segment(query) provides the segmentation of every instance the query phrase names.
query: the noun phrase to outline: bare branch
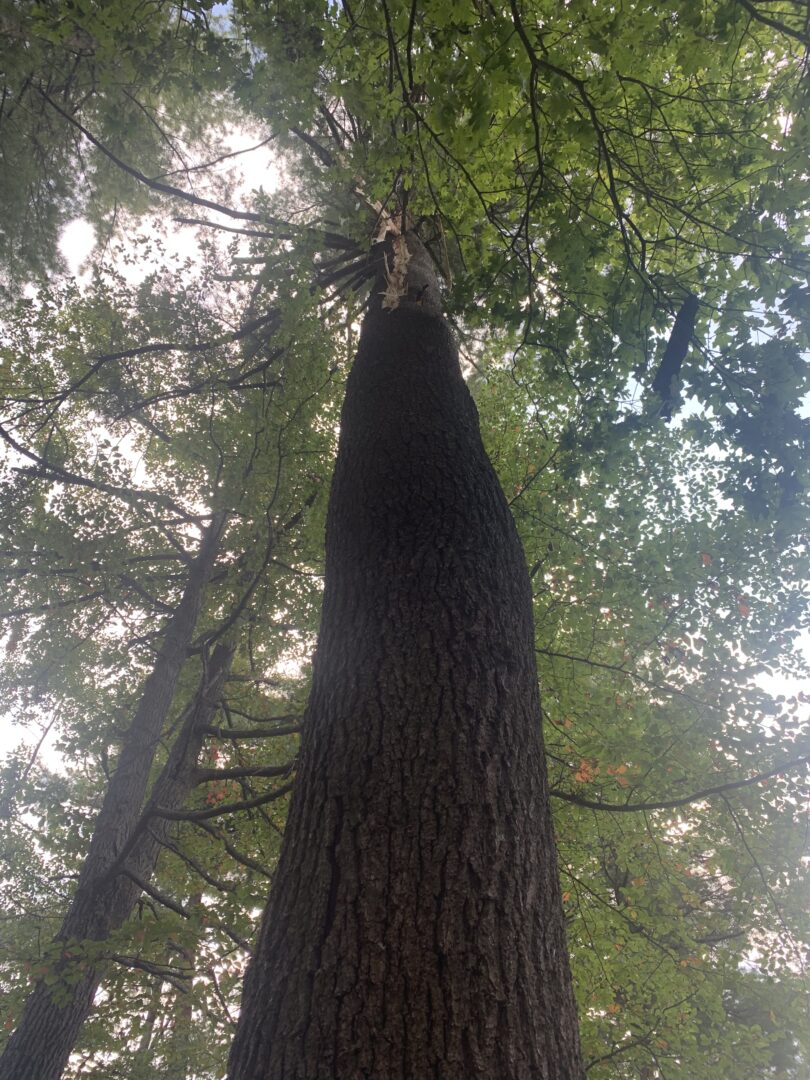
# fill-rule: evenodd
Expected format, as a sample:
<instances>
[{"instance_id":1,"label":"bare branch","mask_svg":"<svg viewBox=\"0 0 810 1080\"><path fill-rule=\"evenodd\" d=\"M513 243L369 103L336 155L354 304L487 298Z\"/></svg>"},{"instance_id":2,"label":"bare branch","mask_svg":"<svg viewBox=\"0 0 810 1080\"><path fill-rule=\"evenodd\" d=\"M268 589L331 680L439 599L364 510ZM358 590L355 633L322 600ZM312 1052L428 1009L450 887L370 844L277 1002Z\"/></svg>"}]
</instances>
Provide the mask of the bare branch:
<instances>
[{"instance_id":1,"label":"bare branch","mask_svg":"<svg viewBox=\"0 0 810 1080\"><path fill-rule=\"evenodd\" d=\"M200 768L196 770L194 775L196 784L249 777L272 777L289 775L296 763L293 761L279 766L242 766L225 769L205 768Z\"/></svg>"},{"instance_id":2,"label":"bare branch","mask_svg":"<svg viewBox=\"0 0 810 1080\"><path fill-rule=\"evenodd\" d=\"M300 725L286 725L273 728L239 729L232 729L220 727L208 726L203 729L204 734L210 737L233 740L250 739L257 739L298 734L302 729Z\"/></svg>"}]
</instances>

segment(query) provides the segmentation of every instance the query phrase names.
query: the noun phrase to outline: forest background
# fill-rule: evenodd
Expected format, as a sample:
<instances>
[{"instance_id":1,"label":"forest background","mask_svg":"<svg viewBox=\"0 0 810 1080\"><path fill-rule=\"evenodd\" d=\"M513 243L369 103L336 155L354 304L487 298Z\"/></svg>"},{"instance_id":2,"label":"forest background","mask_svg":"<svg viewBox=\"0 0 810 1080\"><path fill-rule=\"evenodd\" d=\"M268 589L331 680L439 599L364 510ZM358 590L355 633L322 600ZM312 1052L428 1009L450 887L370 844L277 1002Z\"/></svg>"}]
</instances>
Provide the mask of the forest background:
<instances>
[{"instance_id":1,"label":"forest background","mask_svg":"<svg viewBox=\"0 0 810 1080\"><path fill-rule=\"evenodd\" d=\"M586 1062L594 1078L807 1076L807 695L802 633L807 624L808 161L807 9L791 0L598 4L435 2L371 5L52 2L5 4L0 122L2 307L2 697L13 740L4 760L0 821L5 901L0 947L4 1037L14 1031L32 987L67 1002L90 973L104 972L92 1015L80 1031L66 1076L221 1077L238 1010L240 982L284 827L320 607L324 520L342 393L369 288L368 249L394 220L414 226L436 261L484 436L523 540L533 586L544 725L568 931ZM140 749L142 793L118 805L127 893L103 935L51 944L73 897L133 718L148 713L155 727ZM96 240L80 279L66 273L65 225L90 222ZM249 145L275 180L243 181Z\"/></svg>"}]
</instances>

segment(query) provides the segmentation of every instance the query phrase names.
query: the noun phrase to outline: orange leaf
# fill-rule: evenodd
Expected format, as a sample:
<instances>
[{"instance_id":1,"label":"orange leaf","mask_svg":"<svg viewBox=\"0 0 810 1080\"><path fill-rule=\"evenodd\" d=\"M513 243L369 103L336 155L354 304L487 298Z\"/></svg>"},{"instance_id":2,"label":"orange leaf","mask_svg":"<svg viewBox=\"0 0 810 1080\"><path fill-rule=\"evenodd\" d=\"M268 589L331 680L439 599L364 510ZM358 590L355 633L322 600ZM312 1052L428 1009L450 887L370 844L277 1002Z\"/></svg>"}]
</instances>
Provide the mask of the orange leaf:
<instances>
[{"instance_id":1,"label":"orange leaf","mask_svg":"<svg viewBox=\"0 0 810 1080\"><path fill-rule=\"evenodd\" d=\"M586 759L580 761L579 767L575 775L575 779L582 783L589 782L599 773L599 767Z\"/></svg>"}]
</instances>

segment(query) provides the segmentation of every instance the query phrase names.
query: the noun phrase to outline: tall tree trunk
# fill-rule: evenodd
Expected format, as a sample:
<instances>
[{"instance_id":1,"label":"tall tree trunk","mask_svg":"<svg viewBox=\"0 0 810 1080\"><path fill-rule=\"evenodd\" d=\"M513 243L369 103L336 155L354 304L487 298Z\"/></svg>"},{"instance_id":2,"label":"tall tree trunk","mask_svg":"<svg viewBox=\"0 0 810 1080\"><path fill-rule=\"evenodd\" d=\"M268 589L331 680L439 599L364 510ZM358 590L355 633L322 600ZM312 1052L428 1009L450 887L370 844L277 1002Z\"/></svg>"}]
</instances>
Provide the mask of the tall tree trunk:
<instances>
[{"instance_id":1,"label":"tall tree trunk","mask_svg":"<svg viewBox=\"0 0 810 1080\"><path fill-rule=\"evenodd\" d=\"M156 750L174 695L180 670L186 659L224 527L224 515L217 515L203 539L198 556L191 567L184 595L166 627L163 642L144 689L103 802L76 889L56 940L65 951L50 974L58 978L58 988L39 982L29 996L19 1024L0 1059L0 1080L59 1080L83 1024L89 1014L102 973L102 965L82 958L82 941L103 941L129 917L142 890L139 882L151 878L160 849L160 839L169 824L157 818L150 830L140 828L145 797ZM229 648L216 649L185 722L151 794L148 805L180 806L189 792L203 734L200 729L210 723L220 698L231 655Z\"/></svg>"},{"instance_id":2,"label":"tall tree trunk","mask_svg":"<svg viewBox=\"0 0 810 1080\"><path fill-rule=\"evenodd\" d=\"M407 255L396 239L377 283L347 390L327 523L325 599L301 757L281 858L252 966L246 978L240 1021L230 1060L230 1080L426 1080L575 1080L583 1075L566 946L541 735L531 597L524 557L505 498L481 442L476 410L462 377L426 252L409 236Z\"/></svg>"}]
</instances>

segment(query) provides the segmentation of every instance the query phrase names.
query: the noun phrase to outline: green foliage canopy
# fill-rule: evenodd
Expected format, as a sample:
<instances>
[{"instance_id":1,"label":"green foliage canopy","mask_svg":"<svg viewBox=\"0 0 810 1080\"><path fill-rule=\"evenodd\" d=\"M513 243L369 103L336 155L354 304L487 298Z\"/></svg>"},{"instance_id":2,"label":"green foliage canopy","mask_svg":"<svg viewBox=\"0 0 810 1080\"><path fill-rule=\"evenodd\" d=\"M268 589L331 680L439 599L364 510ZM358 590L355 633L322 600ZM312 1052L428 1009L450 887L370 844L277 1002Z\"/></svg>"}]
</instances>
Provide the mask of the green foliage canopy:
<instances>
[{"instance_id":1,"label":"green foliage canopy","mask_svg":"<svg viewBox=\"0 0 810 1080\"><path fill-rule=\"evenodd\" d=\"M229 243L208 244L205 269L154 275L135 288L109 269L85 293L55 284L9 302L2 371L9 453L4 497L8 707L21 721L53 708L69 769L57 776L12 754L13 796L6 817L10 891L19 921L3 970L18 1007L24 960L37 963L85 844L87 825L166 608L177 600L172 565L216 503L232 515L202 634L229 625L240 643L227 720L299 710L308 668L288 659L311 648L317 613L320 530L342 380L352 351L368 246L390 221L419 229L440 267L489 449L521 530L534 585L546 736L585 1052L594 1078L800 1076L806 1054L807 855L795 816L806 811L807 701L769 691L774 679L807 674L796 640L806 621L807 362L807 33L801 5L732 1L605 4L420 0L411 4L237 3L217 24L203 7L157 5L158 19L142 20L137 5L32 5L8 86L38 106L13 113L2 142L26 164L3 220L31 224L2 250L9 277L52 266L56 230L79 206L100 221L119 196L137 211L158 198L165 215L189 209L115 165L114 157L152 181L177 151L165 132L193 140L204 160L226 107L275 138L289 183L276 197L258 193L232 234L209 203L198 238L223 235ZM112 1028L140 1053L115 1065L122 1077L170 1060L175 1035L198 1076L217 1075L239 984L233 936L248 937L283 820L283 802L225 817L226 848L187 821L158 869L157 890L197 905L182 916L153 902L107 949L122 960L85 1038L83 1075L109 1075ZM676 316L691 295L698 307L675 378L671 424L655 386ZM175 959L193 955L192 1009L209 1034L189 1041ZM256 741L253 761L270 766L290 761L294 736ZM216 752L229 767L246 761L240 742L223 740ZM82 190L78 161L92 152L98 183ZM174 1006L162 1034L153 1014L162 994ZM211 808L222 790L202 788L193 810ZM161 135L143 115L160 106Z\"/></svg>"}]
</instances>

